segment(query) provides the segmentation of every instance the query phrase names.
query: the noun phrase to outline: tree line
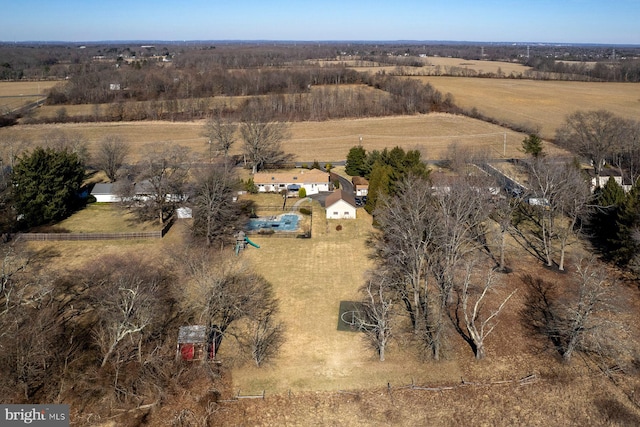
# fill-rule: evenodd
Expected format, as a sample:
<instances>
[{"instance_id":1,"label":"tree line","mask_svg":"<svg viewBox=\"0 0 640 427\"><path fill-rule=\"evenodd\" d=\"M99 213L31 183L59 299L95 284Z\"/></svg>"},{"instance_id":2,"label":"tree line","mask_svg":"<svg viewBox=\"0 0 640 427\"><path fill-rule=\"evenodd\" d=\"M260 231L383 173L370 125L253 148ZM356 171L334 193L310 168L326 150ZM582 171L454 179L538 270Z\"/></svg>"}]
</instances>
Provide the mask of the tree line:
<instances>
[{"instance_id":1,"label":"tree line","mask_svg":"<svg viewBox=\"0 0 640 427\"><path fill-rule=\"evenodd\" d=\"M436 360L442 358L452 334L461 336L479 360L486 355L485 342L495 328L501 312L518 289L506 286L503 273L511 272L506 237L512 238L549 269L568 272L562 286L541 277L526 275L519 278L525 304L520 320L533 337L539 336L567 363L577 351L601 363L629 363L626 354L636 344L623 341L624 328L609 316L623 307L614 306L616 277L608 272L604 262L613 261L636 275L640 213L637 183L626 193L612 178L592 192L592 175L576 159L547 157L535 134L523 139L523 150L532 156L519 164L526 177L526 187L518 190L486 173L486 158L469 153L460 172L452 175L403 173L402 163L386 161L388 187L373 186L374 174L370 155L361 147L353 147L349 152L346 169L349 174L370 177L376 202L371 211L378 229L372 236L373 257L377 261L362 286L358 324L383 361L389 344L399 333L401 342L417 344ZM604 157L614 159L623 153L630 134L628 126L638 125L600 111L575 113L558 131L564 144L586 158L594 158L598 143L617 147ZM591 256L567 259L568 248L578 242L592 252ZM405 317L411 328L412 339L406 339ZM586 121L575 127L577 117Z\"/></svg>"}]
</instances>

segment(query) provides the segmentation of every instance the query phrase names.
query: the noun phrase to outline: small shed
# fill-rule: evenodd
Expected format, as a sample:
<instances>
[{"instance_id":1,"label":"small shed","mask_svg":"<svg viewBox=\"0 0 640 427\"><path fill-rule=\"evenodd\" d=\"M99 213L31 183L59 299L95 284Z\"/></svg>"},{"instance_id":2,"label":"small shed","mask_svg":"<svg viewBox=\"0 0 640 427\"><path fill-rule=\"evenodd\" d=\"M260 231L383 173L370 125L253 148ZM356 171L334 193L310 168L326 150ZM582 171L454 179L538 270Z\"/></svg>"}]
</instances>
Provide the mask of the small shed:
<instances>
[{"instance_id":1,"label":"small shed","mask_svg":"<svg viewBox=\"0 0 640 427\"><path fill-rule=\"evenodd\" d=\"M354 189L355 195L358 197L367 196L368 194L369 181L364 178L359 176L355 176L353 177L352 178L352 182Z\"/></svg>"},{"instance_id":2,"label":"small shed","mask_svg":"<svg viewBox=\"0 0 640 427\"><path fill-rule=\"evenodd\" d=\"M192 208L188 207L180 207L176 209L176 214L178 219L189 219L193 218L193 215Z\"/></svg>"},{"instance_id":3,"label":"small shed","mask_svg":"<svg viewBox=\"0 0 640 427\"><path fill-rule=\"evenodd\" d=\"M339 189L328 195L325 202L326 212L326 219L356 219L356 205L355 198L352 194Z\"/></svg>"},{"instance_id":4,"label":"small shed","mask_svg":"<svg viewBox=\"0 0 640 427\"><path fill-rule=\"evenodd\" d=\"M214 351L213 344L208 345L207 328L203 325L193 325L189 326L183 326L179 328L177 347L176 354L176 358L181 358L186 361L213 359Z\"/></svg>"}]
</instances>

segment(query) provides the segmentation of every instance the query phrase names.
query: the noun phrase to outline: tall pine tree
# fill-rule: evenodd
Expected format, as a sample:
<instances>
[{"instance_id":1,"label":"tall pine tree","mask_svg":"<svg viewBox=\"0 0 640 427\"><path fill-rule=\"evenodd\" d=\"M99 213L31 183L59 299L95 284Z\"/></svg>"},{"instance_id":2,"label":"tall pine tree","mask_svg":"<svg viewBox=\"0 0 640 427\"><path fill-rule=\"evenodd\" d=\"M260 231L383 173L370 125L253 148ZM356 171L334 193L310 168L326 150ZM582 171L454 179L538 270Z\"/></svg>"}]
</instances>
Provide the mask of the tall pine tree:
<instances>
[{"instance_id":1,"label":"tall pine tree","mask_svg":"<svg viewBox=\"0 0 640 427\"><path fill-rule=\"evenodd\" d=\"M618 219L621 207L625 201L627 196L621 186L611 176L604 187L596 189L595 197L596 205L594 213L591 217L590 227L592 235L594 239L594 243L607 257L616 246L616 237L618 233Z\"/></svg>"},{"instance_id":2,"label":"tall pine tree","mask_svg":"<svg viewBox=\"0 0 640 427\"><path fill-rule=\"evenodd\" d=\"M85 168L76 154L67 150L60 150L38 147L20 158L13 171L12 179L13 189L13 199L20 223L28 227L46 224L63 219L72 213L77 207L79 199L78 194L85 175Z\"/></svg>"},{"instance_id":3,"label":"tall pine tree","mask_svg":"<svg viewBox=\"0 0 640 427\"><path fill-rule=\"evenodd\" d=\"M634 235L637 230L640 223L639 219L640 211L640 193L639 182L636 182L626 196L625 200L620 206L615 223L616 225L616 233L608 240L611 248L610 254L610 258L619 265L626 266L634 257L640 248L637 240Z\"/></svg>"}]
</instances>

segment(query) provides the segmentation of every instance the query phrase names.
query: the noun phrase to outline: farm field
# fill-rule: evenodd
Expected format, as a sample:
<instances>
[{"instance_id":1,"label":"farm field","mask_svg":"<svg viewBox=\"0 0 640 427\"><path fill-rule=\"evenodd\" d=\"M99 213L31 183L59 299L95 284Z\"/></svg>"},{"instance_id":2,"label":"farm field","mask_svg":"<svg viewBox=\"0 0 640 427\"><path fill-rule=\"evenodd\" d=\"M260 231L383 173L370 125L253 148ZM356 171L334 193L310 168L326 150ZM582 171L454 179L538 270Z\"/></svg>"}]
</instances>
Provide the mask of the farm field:
<instances>
[{"instance_id":1,"label":"farm field","mask_svg":"<svg viewBox=\"0 0 640 427\"><path fill-rule=\"evenodd\" d=\"M25 82L0 82L0 113L18 108L42 98L47 90L54 86L59 81L29 81Z\"/></svg>"},{"instance_id":2,"label":"farm field","mask_svg":"<svg viewBox=\"0 0 640 427\"><path fill-rule=\"evenodd\" d=\"M444 94L451 93L454 97L454 102L461 107L467 109L475 108L483 115L513 124L524 124L540 128L542 137L546 139L554 138L555 131L564 121L566 116L578 110L593 110L604 109L622 117L637 120L640 110L640 84L632 83L604 83L503 79L490 79L428 76L430 77L413 77L429 83Z\"/></svg>"},{"instance_id":3,"label":"farm field","mask_svg":"<svg viewBox=\"0 0 640 427\"><path fill-rule=\"evenodd\" d=\"M531 68L518 63L498 61L491 61L469 60L458 58L440 57L428 56L430 57L411 58L425 63L423 67L396 66L385 65L353 59L349 57L328 61L308 61L310 62L329 65L336 65L343 64L358 71L373 73L385 72L391 74L397 74L400 70L403 75L428 75L444 73L449 71L453 68L472 71L478 73L489 73L498 74L500 71L506 75L521 75Z\"/></svg>"},{"instance_id":4,"label":"farm field","mask_svg":"<svg viewBox=\"0 0 640 427\"><path fill-rule=\"evenodd\" d=\"M293 154L296 160L302 162L344 160L350 148L361 143L368 150L391 148L397 145L407 150L419 149L424 159L440 159L447 154L448 146L455 142L459 145L489 152L491 157L522 157L521 143L526 135L505 129L499 126L463 116L435 113L436 114L312 122L297 122L291 124L290 137L281 144L285 152ZM52 131L61 130L82 135L89 142L89 152L106 135L119 135L131 144L131 161L137 160L136 156L142 146L154 142L169 141L189 147L203 159L209 159L207 139L201 135L205 120L188 122L122 122L38 125L23 125L0 128L0 139L16 139L36 142ZM231 153L241 154L241 143L237 143ZM555 149L550 145L547 151L552 154Z\"/></svg>"}]
</instances>

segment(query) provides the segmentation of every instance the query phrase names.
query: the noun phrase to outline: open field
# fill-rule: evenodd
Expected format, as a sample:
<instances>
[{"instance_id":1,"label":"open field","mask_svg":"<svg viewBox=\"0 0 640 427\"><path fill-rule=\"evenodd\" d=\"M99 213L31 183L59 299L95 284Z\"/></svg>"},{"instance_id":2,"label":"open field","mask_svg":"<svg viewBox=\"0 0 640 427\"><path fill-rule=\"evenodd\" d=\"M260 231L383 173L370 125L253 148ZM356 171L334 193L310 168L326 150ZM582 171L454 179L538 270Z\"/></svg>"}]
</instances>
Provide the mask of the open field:
<instances>
[{"instance_id":1,"label":"open field","mask_svg":"<svg viewBox=\"0 0 640 427\"><path fill-rule=\"evenodd\" d=\"M604 109L622 117L637 120L640 113L640 85L633 83L603 83L504 79L490 79L430 76L432 77L418 77L421 81L430 83L440 92L453 94L455 103L465 109L475 108L483 115L509 123L526 124L540 128L543 138L553 138L556 130L564 121L566 116L578 110L591 110Z\"/></svg>"},{"instance_id":2,"label":"open field","mask_svg":"<svg viewBox=\"0 0 640 427\"><path fill-rule=\"evenodd\" d=\"M0 113L18 108L42 98L46 91L59 82L56 81L27 81L23 82L0 82Z\"/></svg>"},{"instance_id":3,"label":"open field","mask_svg":"<svg viewBox=\"0 0 640 427\"><path fill-rule=\"evenodd\" d=\"M284 151L293 154L297 160L303 162L344 160L350 148L361 143L368 150L391 148L397 145L406 149L419 149L424 159L440 159L447 154L447 147L455 141L459 145L488 151L492 157L522 157L521 143L526 135L505 129L499 126L466 117L447 114L429 114L427 115L403 116L317 122L297 122L291 124L289 139L281 144ZM135 161L143 145L155 142L170 141L189 147L203 159L208 159L208 146L206 138L201 136L204 120L188 122L128 122L37 125L22 125L0 129L0 139L9 138L36 142L48 133L57 130L82 134L89 144L89 152L106 135L119 135L131 144L131 161ZM231 152L239 154L241 150L241 143L237 143ZM552 153L555 149L549 145L547 152Z\"/></svg>"},{"instance_id":4,"label":"open field","mask_svg":"<svg viewBox=\"0 0 640 427\"><path fill-rule=\"evenodd\" d=\"M308 61L310 62L329 65L338 65L343 64L348 67L363 72L396 74L421 76L426 75L435 75L452 72L453 69L464 70L468 70L479 74L490 73L497 74L501 72L505 75L521 75L531 68L518 63L498 61L467 60L459 58L439 57L431 57L411 58L413 60L421 61L425 65L422 67L418 67L387 65L374 63L367 61L356 60L348 57L342 59L326 61Z\"/></svg>"}]
</instances>

